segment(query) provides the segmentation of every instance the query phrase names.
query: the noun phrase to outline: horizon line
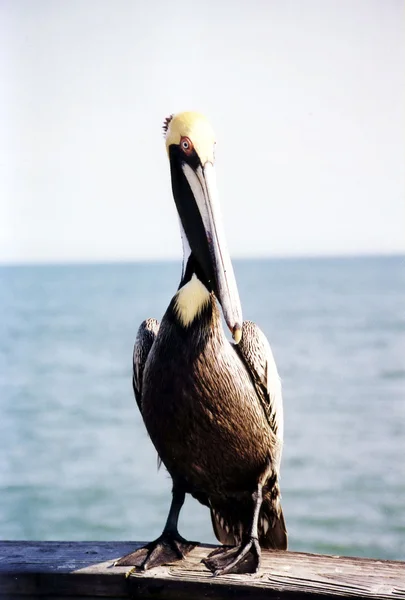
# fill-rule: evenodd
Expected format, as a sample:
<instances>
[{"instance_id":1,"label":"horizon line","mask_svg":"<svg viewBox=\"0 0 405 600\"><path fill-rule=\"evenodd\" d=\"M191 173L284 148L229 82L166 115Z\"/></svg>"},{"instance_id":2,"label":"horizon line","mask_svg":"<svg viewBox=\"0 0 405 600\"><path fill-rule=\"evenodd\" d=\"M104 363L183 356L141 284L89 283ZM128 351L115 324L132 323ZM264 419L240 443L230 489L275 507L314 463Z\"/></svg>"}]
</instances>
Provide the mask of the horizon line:
<instances>
[{"instance_id":1,"label":"horizon line","mask_svg":"<svg viewBox=\"0 0 405 600\"><path fill-rule=\"evenodd\" d=\"M59 259L54 260L50 259L27 261L2 261L0 258L0 268L17 267L40 267L63 266L98 266L140 264L157 264L182 263L182 256L166 258L165 257L137 258L111 258ZM267 261L339 260L387 258L405 258L405 251L391 251L387 252L365 252L344 254L342 253L318 254L282 255L231 256L232 261L238 262Z\"/></svg>"}]
</instances>

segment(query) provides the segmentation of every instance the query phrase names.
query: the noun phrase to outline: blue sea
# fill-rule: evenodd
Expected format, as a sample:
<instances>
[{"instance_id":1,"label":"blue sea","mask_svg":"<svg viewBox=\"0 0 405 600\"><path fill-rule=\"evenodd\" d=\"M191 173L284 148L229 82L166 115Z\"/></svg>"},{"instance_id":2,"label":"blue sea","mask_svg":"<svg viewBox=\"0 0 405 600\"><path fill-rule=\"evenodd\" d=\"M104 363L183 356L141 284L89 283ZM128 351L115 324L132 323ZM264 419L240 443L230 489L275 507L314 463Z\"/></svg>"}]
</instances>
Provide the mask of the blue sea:
<instances>
[{"instance_id":1,"label":"blue sea","mask_svg":"<svg viewBox=\"0 0 405 600\"><path fill-rule=\"evenodd\" d=\"M170 479L163 466L158 472L156 453L148 437L131 392L132 348L138 326L145 317L161 317L176 289L181 269L179 262L131 264L1 267L0 274L0 537L4 539L49 540L151 540L161 532L170 502ZM283 383L285 414L285 442L282 466L281 488L291 550L405 560L405 257L372 257L366 258L235 261L235 269L245 318L258 322L271 343ZM185 537L214 543L208 510L189 497L181 515L180 530Z\"/></svg>"}]
</instances>

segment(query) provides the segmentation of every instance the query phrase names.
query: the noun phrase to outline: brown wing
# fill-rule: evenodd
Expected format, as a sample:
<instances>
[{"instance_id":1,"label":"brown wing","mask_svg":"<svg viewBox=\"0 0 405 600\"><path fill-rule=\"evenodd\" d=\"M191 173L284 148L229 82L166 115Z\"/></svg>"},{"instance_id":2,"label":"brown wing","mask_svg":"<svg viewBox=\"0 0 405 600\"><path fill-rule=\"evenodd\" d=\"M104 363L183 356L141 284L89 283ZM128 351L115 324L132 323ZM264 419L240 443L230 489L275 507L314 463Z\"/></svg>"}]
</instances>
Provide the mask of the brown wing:
<instances>
[{"instance_id":1,"label":"brown wing","mask_svg":"<svg viewBox=\"0 0 405 600\"><path fill-rule=\"evenodd\" d=\"M142 413L142 386L143 374L147 358L158 333L159 327L159 323L156 319L150 318L144 321L143 321L138 330L133 352L133 388L137 404L141 413Z\"/></svg>"},{"instance_id":2,"label":"brown wing","mask_svg":"<svg viewBox=\"0 0 405 600\"><path fill-rule=\"evenodd\" d=\"M270 346L265 335L255 323L248 321L244 321L242 328L242 338L238 345L234 346L239 355L247 368L250 374L258 396L265 413L268 422L273 432L282 444L283 438L283 410L281 384L277 369Z\"/></svg>"},{"instance_id":3,"label":"brown wing","mask_svg":"<svg viewBox=\"0 0 405 600\"><path fill-rule=\"evenodd\" d=\"M265 548L282 549L287 549L287 533L280 501L280 494L278 482L278 473L280 465L283 437L283 411L281 387L281 383L270 346L264 334L253 322L245 321L242 327L242 338L238 345L232 345L245 365L250 375L268 424L279 442L273 449L273 458L276 468L275 479L263 502L260 512L258 526L260 546ZM248 531L251 523L251 505L240 501L228 502L222 504L214 500L211 504L211 515L214 531L218 539L223 543L232 545L241 543L242 533Z\"/></svg>"}]
</instances>

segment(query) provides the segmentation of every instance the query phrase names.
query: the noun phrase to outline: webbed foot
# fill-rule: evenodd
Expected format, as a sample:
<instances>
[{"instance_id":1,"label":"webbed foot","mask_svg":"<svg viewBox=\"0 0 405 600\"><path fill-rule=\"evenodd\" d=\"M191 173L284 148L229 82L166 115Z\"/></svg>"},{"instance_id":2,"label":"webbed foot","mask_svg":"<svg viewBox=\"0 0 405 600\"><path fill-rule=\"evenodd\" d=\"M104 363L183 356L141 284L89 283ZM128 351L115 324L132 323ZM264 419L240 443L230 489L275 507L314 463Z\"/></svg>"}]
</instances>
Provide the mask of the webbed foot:
<instances>
[{"instance_id":1,"label":"webbed foot","mask_svg":"<svg viewBox=\"0 0 405 600\"><path fill-rule=\"evenodd\" d=\"M259 569L261 552L259 543L257 539L252 537L244 544L234 547L216 548L207 558L202 561L213 574L215 576L231 573L256 573Z\"/></svg>"},{"instance_id":2,"label":"webbed foot","mask_svg":"<svg viewBox=\"0 0 405 600\"><path fill-rule=\"evenodd\" d=\"M145 570L182 559L199 543L197 542L190 542L186 540L178 534L176 536L163 533L160 537L134 552L124 556L115 562L113 566L127 566L136 567L127 574L128 575L137 570Z\"/></svg>"}]
</instances>

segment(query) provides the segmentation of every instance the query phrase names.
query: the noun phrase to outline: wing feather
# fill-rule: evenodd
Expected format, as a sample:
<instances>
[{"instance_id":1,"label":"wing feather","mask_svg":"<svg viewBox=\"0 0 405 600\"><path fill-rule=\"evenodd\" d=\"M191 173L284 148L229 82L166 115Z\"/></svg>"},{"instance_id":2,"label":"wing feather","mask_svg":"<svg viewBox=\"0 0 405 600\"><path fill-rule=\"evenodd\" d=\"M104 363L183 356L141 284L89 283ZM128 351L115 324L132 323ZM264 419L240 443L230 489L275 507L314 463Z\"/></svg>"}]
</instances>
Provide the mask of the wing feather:
<instances>
[{"instance_id":1,"label":"wing feather","mask_svg":"<svg viewBox=\"0 0 405 600\"><path fill-rule=\"evenodd\" d=\"M137 403L140 411L142 414L142 390L143 374L145 366L149 353L156 338L159 328L159 323L156 319L150 318L144 321L143 321L138 330L133 352L133 380L132 380L135 397Z\"/></svg>"},{"instance_id":2,"label":"wing feather","mask_svg":"<svg viewBox=\"0 0 405 600\"><path fill-rule=\"evenodd\" d=\"M254 323L250 321L244 321L242 328L242 337L240 343L234 347L245 364L250 374L258 396L263 408L268 422L272 430L282 444L283 438L283 408L282 399L281 382L270 345L266 337L259 327Z\"/></svg>"}]
</instances>

